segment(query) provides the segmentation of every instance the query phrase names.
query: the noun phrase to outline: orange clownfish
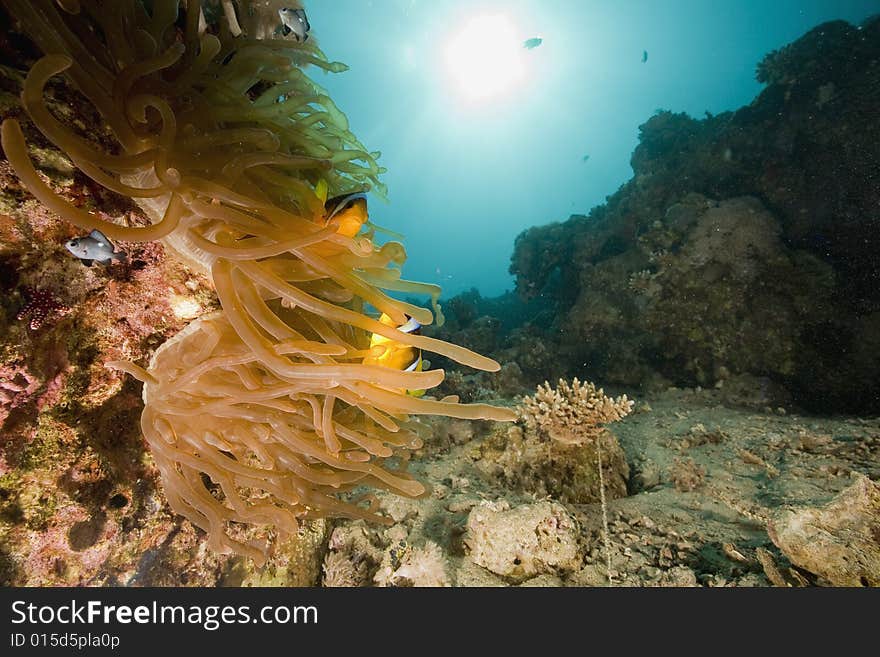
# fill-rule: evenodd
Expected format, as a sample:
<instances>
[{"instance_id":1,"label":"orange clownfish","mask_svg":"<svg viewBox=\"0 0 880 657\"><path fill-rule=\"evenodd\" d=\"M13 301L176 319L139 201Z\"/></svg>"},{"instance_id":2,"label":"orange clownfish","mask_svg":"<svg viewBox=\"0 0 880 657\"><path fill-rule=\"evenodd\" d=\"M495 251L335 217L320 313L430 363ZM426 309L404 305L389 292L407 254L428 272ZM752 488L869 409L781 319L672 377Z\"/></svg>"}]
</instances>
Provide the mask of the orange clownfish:
<instances>
[{"instance_id":1,"label":"orange clownfish","mask_svg":"<svg viewBox=\"0 0 880 657\"><path fill-rule=\"evenodd\" d=\"M420 349L374 333L371 337L370 344L370 355L363 359L363 363L369 365L379 365L405 371L421 372L423 367L422 353ZM419 334L421 326L418 321L410 317L406 323L395 328L404 333ZM388 326L395 326L389 315L383 313L378 321ZM407 390L406 393L413 396L421 396L425 394L425 390Z\"/></svg>"},{"instance_id":2,"label":"orange clownfish","mask_svg":"<svg viewBox=\"0 0 880 657\"><path fill-rule=\"evenodd\" d=\"M328 198L329 186L326 180L322 179L315 185L315 194L324 207L323 225L327 226L335 217L339 223L337 233L349 237L354 237L359 233L362 226L368 222L367 198L365 193L361 192L347 194Z\"/></svg>"},{"instance_id":3,"label":"orange clownfish","mask_svg":"<svg viewBox=\"0 0 880 657\"><path fill-rule=\"evenodd\" d=\"M404 235L372 223L369 219L366 192L356 192L334 197L328 199L329 185L325 180L321 179L315 186L315 194L324 207L322 223L326 227L334 218L338 225L337 233L344 236L353 238L359 233L362 227L367 226L371 232L380 232L396 240L404 240Z\"/></svg>"},{"instance_id":4,"label":"orange clownfish","mask_svg":"<svg viewBox=\"0 0 880 657\"><path fill-rule=\"evenodd\" d=\"M334 218L338 221L339 227L336 233L349 237L353 237L357 235L364 224L368 222L367 199L365 193L353 193L328 199L325 203L325 217L324 222L327 226Z\"/></svg>"}]
</instances>

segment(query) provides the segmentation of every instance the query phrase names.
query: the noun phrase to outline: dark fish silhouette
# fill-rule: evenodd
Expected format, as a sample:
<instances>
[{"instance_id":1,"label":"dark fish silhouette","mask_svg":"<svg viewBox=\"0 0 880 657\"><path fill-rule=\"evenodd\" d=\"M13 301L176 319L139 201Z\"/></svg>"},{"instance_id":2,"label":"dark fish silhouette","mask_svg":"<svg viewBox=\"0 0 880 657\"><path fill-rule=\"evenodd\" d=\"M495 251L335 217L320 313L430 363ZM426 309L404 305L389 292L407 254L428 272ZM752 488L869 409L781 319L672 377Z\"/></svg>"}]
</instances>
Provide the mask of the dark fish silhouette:
<instances>
[{"instance_id":1,"label":"dark fish silhouette","mask_svg":"<svg viewBox=\"0 0 880 657\"><path fill-rule=\"evenodd\" d=\"M648 54L646 50L643 50L642 58L641 59L642 63L646 63L648 59Z\"/></svg>"}]
</instances>

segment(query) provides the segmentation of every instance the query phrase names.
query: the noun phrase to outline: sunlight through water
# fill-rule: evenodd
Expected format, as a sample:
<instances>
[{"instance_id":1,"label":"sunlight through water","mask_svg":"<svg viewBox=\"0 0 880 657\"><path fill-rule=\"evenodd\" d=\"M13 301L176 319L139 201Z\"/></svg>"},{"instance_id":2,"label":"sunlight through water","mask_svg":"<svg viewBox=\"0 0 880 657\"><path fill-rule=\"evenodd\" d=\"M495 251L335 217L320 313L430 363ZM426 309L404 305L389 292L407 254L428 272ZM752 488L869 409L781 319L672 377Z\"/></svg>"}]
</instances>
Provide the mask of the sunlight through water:
<instances>
[{"instance_id":1,"label":"sunlight through water","mask_svg":"<svg viewBox=\"0 0 880 657\"><path fill-rule=\"evenodd\" d=\"M468 21L448 44L445 53L446 70L457 94L463 99L470 102L481 102L502 97L514 90L525 77L522 38L513 22L506 15L494 14L477 16Z\"/></svg>"}]
</instances>

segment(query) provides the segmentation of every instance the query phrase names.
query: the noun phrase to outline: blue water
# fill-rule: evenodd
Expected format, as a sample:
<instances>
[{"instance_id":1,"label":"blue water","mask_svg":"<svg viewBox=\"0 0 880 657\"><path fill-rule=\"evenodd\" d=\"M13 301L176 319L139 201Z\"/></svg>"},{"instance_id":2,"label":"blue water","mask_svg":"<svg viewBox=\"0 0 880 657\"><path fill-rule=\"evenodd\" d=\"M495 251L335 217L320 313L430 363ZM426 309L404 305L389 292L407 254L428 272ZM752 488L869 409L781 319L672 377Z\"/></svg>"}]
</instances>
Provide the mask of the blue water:
<instances>
[{"instance_id":1,"label":"blue water","mask_svg":"<svg viewBox=\"0 0 880 657\"><path fill-rule=\"evenodd\" d=\"M703 0L619 0L511 0L500 2L465 0L336 0L307 4L313 32L328 57L351 65L347 73L317 77L349 117L353 130L371 150L382 150L390 202L371 201L372 220L404 234L409 257L403 276L441 284L447 296L475 286L488 297L513 288L508 269L514 239L523 229L586 213L632 176L629 158L637 142L638 128L659 108L701 116L707 111L715 114L748 104L761 88L754 78L755 66L766 53L792 41L822 21L841 18L855 23L880 10L878 0L730 0L726 3ZM516 52L524 77L519 85L505 94L478 104L460 96L447 61L449 45L471 20L482 15L502 16L524 40L539 34L544 40L538 48Z\"/></svg>"}]
</instances>

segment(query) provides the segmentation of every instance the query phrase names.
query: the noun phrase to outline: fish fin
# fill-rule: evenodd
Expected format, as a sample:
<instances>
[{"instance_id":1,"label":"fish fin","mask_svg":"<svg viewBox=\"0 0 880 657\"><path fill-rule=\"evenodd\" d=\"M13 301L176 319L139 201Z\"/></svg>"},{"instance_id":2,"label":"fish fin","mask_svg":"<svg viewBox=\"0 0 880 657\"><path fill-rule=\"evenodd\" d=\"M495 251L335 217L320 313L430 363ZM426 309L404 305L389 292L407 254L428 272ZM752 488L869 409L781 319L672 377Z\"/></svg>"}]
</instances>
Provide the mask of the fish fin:
<instances>
[{"instance_id":1,"label":"fish fin","mask_svg":"<svg viewBox=\"0 0 880 657\"><path fill-rule=\"evenodd\" d=\"M410 372L422 372L422 357L421 350L419 350L416 355L415 359L410 365L406 367L403 371Z\"/></svg>"},{"instance_id":2,"label":"fish fin","mask_svg":"<svg viewBox=\"0 0 880 657\"><path fill-rule=\"evenodd\" d=\"M295 15L299 18L304 28L306 33L310 32L311 27L306 13L304 9L296 9L294 11ZM308 34L307 34L304 40L308 38Z\"/></svg>"},{"instance_id":3,"label":"fish fin","mask_svg":"<svg viewBox=\"0 0 880 657\"><path fill-rule=\"evenodd\" d=\"M421 327L421 325L414 317L409 317L408 321L404 324L396 328L403 333L418 334ZM421 357L419 354L419 358Z\"/></svg>"},{"instance_id":4,"label":"fish fin","mask_svg":"<svg viewBox=\"0 0 880 657\"><path fill-rule=\"evenodd\" d=\"M114 252L112 256L113 259L116 259L120 261L125 261L128 257L126 252L122 251L118 252Z\"/></svg>"},{"instance_id":5,"label":"fish fin","mask_svg":"<svg viewBox=\"0 0 880 657\"><path fill-rule=\"evenodd\" d=\"M411 366L406 369L406 371L419 372L424 371L424 362L422 358L421 350L419 350L417 358ZM423 389L419 390L407 389L404 394L415 397L420 397L426 394L426 390Z\"/></svg>"},{"instance_id":6,"label":"fish fin","mask_svg":"<svg viewBox=\"0 0 880 657\"><path fill-rule=\"evenodd\" d=\"M81 261L85 266L90 267L92 266L93 262L93 260L89 259L81 259Z\"/></svg>"},{"instance_id":7,"label":"fish fin","mask_svg":"<svg viewBox=\"0 0 880 657\"><path fill-rule=\"evenodd\" d=\"M106 236L102 232L97 229L93 229L89 234L89 238L90 237L105 244L110 244L110 242Z\"/></svg>"},{"instance_id":8,"label":"fish fin","mask_svg":"<svg viewBox=\"0 0 880 657\"><path fill-rule=\"evenodd\" d=\"M292 31L287 25L282 23L281 30L282 28L282 34L283 36L287 36Z\"/></svg>"}]
</instances>

